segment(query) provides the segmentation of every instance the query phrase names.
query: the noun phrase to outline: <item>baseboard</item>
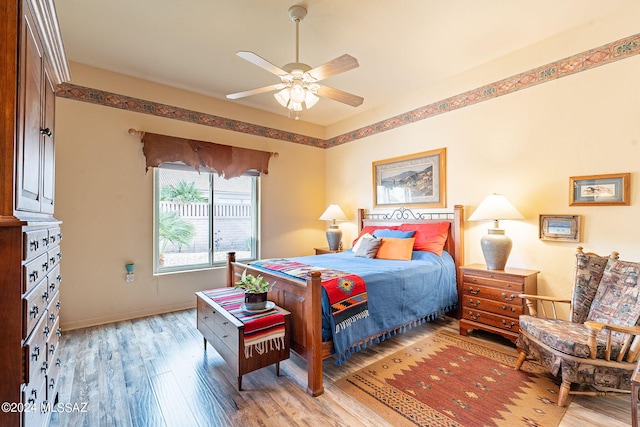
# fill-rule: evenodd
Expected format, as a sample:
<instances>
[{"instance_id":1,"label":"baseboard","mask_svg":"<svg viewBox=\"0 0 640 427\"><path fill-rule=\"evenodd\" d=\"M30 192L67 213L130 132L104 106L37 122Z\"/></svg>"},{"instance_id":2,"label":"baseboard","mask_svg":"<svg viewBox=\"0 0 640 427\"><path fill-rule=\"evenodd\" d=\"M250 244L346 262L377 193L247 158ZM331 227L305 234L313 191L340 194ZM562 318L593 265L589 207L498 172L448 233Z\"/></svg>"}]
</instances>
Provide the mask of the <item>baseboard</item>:
<instances>
[{"instance_id":1,"label":"baseboard","mask_svg":"<svg viewBox=\"0 0 640 427\"><path fill-rule=\"evenodd\" d=\"M151 308L123 313L121 313L76 321L72 322L61 322L61 330L66 331L91 327L111 323L166 313L195 308L195 304L193 300L192 301L186 302Z\"/></svg>"}]
</instances>

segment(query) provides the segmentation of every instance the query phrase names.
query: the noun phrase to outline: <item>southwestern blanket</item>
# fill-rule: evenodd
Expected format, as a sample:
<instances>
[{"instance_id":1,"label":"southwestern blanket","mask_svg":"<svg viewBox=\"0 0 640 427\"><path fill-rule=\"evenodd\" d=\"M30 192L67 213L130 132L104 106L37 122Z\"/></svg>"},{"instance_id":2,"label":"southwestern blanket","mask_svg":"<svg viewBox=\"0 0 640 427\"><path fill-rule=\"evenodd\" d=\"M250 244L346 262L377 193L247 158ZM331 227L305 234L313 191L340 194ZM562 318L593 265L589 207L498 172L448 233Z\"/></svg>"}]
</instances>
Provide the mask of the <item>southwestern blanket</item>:
<instances>
[{"instance_id":1,"label":"southwestern blanket","mask_svg":"<svg viewBox=\"0 0 640 427\"><path fill-rule=\"evenodd\" d=\"M244 291L233 288L223 288L219 289L208 290L202 292L234 316L244 324L245 357L248 358L252 357L254 349L259 355L273 350L279 350L285 346L285 324L284 315L275 309L266 310L258 313L245 311L242 307L244 300Z\"/></svg>"},{"instance_id":2,"label":"southwestern blanket","mask_svg":"<svg viewBox=\"0 0 640 427\"><path fill-rule=\"evenodd\" d=\"M364 280L360 276L337 270L327 268L317 267L286 259L273 259L251 262L252 266L268 269L306 280L310 277L310 272L317 271L321 273L322 285L328 297L331 308L331 314L335 322L335 331L336 335L356 322L369 316L366 285Z\"/></svg>"}]
</instances>

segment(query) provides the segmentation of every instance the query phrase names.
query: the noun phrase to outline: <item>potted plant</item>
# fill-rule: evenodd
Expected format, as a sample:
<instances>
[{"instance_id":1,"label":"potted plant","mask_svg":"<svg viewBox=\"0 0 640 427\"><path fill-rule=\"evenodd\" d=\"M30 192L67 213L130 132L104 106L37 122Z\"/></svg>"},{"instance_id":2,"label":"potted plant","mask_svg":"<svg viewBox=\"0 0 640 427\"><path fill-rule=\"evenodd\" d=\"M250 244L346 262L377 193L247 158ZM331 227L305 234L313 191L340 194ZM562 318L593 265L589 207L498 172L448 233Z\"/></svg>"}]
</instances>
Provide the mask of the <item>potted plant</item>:
<instances>
[{"instance_id":1,"label":"potted plant","mask_svg":"<svg viewBox=\"0 0 640 427\"><path fill-rule=\"evenodd\" d=\"M247 270L244 270L239 281L236 282L234 288L241 289L245 292L245 306L247 310L261 310L266 308L267 302L267 293L273 288L275 281L274 283L270 283L260 275L255 276L251 274L247 274Z\"/></svg>"}]
</instances>

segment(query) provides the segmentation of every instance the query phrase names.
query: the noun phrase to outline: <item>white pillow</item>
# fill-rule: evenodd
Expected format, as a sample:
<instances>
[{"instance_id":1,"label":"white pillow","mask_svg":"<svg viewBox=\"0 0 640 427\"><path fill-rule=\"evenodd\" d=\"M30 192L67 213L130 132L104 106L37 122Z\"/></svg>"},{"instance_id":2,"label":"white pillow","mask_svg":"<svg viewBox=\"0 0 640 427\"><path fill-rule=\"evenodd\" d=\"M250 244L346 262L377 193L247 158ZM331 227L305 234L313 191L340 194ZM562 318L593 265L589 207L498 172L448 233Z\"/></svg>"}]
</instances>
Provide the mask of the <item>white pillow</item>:
<instances>
[{"instance_id":1,"label":"white pillow","mask_svg":"<svg viewBox=\"0 0 640 427\"><path fill-rule=\"evenodd\" d=\"M354 253L357 251L360 246L360 245L364 238L372 238L373 236L367 232L360 237L355 244L354 244L352 249Z\"/></svg>"}]
</instances>

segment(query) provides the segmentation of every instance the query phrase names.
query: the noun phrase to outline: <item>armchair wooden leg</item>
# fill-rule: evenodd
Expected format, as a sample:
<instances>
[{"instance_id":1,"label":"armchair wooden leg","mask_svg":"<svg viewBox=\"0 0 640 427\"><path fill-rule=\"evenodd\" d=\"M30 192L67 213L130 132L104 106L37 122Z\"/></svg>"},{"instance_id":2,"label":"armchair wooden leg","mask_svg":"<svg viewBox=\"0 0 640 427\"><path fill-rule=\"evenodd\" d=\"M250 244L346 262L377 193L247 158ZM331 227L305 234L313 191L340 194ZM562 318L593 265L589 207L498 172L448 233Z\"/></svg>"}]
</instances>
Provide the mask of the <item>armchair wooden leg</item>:
<instances>
[{"instance_id":1,"label":"armchair wooden leg","mask_svg":"<svg viewBox=\"0 0 640 427\"><path fill-rule=\"evenodd\" d=\"M571 382L563 380L559 390L558 405L560 407L564 406L569 395L570 388Z\"/></svg>"},{"instance_id":2,"label":"armchair wooden leg","mask_svg":"<svg viewBox=\"0 0 640 427\"><path fill-rule=\"evenodd\" d=\"M526 355L527 356L525 352L521 350L519 353L519 354L515 367L515 369L519 370L526 359Z\"/></svg>"}]
</instances>

